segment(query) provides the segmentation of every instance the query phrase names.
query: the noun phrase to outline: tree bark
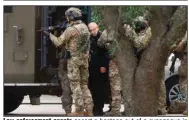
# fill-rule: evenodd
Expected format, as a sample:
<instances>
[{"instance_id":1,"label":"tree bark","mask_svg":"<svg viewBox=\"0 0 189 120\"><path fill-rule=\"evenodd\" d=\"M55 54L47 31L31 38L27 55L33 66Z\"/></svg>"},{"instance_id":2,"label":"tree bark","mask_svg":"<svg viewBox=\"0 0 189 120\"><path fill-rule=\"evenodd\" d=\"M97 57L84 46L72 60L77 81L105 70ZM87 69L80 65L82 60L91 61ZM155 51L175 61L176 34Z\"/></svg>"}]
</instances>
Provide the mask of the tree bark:
<instances>
[{"instance_id":1,"label":"tree bark","mask_svg":"<svg viewBox=\"0 0 189 120\"><path fill-rule=\"evenodd\" d=\"M135 85L135 80L134 75L137 64L137 60L134 54L134 52L130 42L129 41L125 39L125 36L121 36L119 40L120 40L119 45L120 45L120 49L117 54L116 57L116 63L117 63L120 74L120 76L122 80L122 84L121 84L123 95L123 101L125 110L125 114L128 116L133 116L134 111L135 113L133 103L134 103L133 94L134 89L133 88L134 83Z\"/></svg>"}]
</instances>

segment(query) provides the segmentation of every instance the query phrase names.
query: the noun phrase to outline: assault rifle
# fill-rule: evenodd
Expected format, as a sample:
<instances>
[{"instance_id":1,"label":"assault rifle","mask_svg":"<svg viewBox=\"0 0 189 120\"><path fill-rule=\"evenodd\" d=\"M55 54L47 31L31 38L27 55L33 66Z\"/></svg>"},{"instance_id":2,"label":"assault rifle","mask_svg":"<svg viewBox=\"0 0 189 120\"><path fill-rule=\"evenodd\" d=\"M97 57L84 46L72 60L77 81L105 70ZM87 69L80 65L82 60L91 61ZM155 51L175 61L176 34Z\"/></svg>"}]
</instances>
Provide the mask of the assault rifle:
<instances>
[{"instance_id":1,"label":"assault rifle","mask_svg":"<svg viewBox=\"0 0 189 120\"><path fill-rule=\"evenodd\" d=\"M36 30L39 32L46 31L50 32L59 31L57 32L64 31L68 26L68 21L63 21L63 22L55 26L51 26L42 28L40 30Z\"/></svg>"}]
</instances>

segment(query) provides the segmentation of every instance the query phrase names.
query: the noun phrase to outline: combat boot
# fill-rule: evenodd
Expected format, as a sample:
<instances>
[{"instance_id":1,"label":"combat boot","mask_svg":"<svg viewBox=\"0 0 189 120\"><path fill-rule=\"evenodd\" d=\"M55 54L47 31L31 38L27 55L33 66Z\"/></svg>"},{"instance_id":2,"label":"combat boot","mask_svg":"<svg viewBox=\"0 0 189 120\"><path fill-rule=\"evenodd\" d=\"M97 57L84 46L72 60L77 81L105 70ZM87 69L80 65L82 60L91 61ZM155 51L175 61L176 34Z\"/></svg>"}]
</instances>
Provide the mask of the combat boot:
<instances>
[{"instance_id":1,"label":"combat boot","mask_svg":"<svg viewBox=\"0 0 189 120\"><path fill-rule=\"evenodd\" d=\"M106 112L104 116L121 116L121 115L120 111L109 111L111 112Z\"/></svg>"},{"instance_id":2,"label":"combat boot","mask_svg":"<svg viewBox=\"0 0 189 120\"><path fill-rule=\"evenodd\" d=\"M160 110L158 110L158 115L166 115L167 114L167 110L164 108Z\"/></svg>"},{"instance_id":3,"label":"combat boot","mask_svg":"<svg viewBox=\"0 0 189 120\"><path fill-rule=\"evenodd\" d=\"M90 110L85 110L87 111L83 114L86 116L95 116L93 114L93 110L89 109Z\"/></svg>"},{"instance_id":4,"label":"combat boot","mask_svg":"<svg viewBox=\"0 0 189 120\"><path fill-rule=\"evenodd\" d=\"M183 113L183 115L187 115L188 114L188 110L185 110Z\"/></svg>"},{"instance_id":5,"label":"combat boot","mask_svg":"<svg viewBox=\"0 0 189 120\"><path fill-rule=\"evenodd\" d=\"M78 112L68 113L68 116L72 117L76 117L74 116L79 117L83 117L84 116L84 112L82 111L76 111Z\"/></svg>"},{"instance_id":6,"label":"combat boot","mask_svg":"<svg viewBox=\"0 0 189 120\"><path fill-rule=\"evenodd\" d=\"M68 111L64 111L66 112L65 116L69 116L71 113L71 111L67 112Z\"/></svg>"}]
</instances>

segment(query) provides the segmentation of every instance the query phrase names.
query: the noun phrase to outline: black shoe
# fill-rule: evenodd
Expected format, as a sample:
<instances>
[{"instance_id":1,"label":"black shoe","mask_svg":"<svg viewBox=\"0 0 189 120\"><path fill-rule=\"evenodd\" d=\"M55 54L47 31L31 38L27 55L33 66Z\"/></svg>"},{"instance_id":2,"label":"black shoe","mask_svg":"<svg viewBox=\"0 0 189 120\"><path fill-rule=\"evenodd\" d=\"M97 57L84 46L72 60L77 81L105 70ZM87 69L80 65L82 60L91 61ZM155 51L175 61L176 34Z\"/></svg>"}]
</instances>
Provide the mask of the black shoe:
<instances>
[{"instance_id":1,"label":"black shoe","mask_svg":"<svg viewBox=\"0 0 189 120\"><path fill-rule=\"evenodd\" d=\"M93 111L93 115L96 116L103 116L104 115L103 111Z\"/></svg>"},{"instance_id":2,"label":"black shoe","mask_svg":"<svg viewBox=\"0 0 189 120\"><path fill-rule=\"evenodd\" d=\"M115 112L109 111L111 112L106 112L104 116L120 116L123 115L119 112Z\"/></svg>"},{"instance_id":3,"label":"black shoe","mask_svg":"<svg viewBox=\"0 0 189 120\"><path fill-rule=\"evenodd\" d=\"M125 112L121 112L121 115L124 116L126 115Z\"/></svg>"},{"instance_id":4,"label":"black shoe","mask_svg":"<svg viewBox=\"0 0 189 120\"><path fill-rule=\"evenodd\" d=\"M103 110L103 108L99 109L101 108L98 108L94 107L93 110L93 115L96 116L103 116L104 115Z\"/></svg>"}]
</instances>

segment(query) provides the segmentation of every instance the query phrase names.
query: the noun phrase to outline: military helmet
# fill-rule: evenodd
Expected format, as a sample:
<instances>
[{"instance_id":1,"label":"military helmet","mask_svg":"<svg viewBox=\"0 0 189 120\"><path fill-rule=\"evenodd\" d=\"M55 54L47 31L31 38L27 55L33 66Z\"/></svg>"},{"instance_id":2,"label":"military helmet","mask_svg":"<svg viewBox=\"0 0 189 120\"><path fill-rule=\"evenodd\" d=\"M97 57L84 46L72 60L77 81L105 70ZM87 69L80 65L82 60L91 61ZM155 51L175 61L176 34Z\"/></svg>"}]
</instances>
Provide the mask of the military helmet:
<instances>
[{"instance_id":1,"label":"military helmet","mask_svg":"<svg viewBox=\"0 0 189 120\"><path fill-rule=\"evenodd\" d=\"M70 20L76 20L81 18L82 17L82 13L80 9L73 7L69 8L65 13L65 15L69 17Z\"/></svg>"},{"instance_id":2,"label":"military helmet","mask_svg":"<svg viewBox=\"0 0 189 120\"><path fill-rule=\"evenodd\" d=\"M140 30L142 30L146 28L147 26L148 28L148 26L147 22L143 16L138 16L140 17L135 18L133 22L134 25L133 25L136 32L140 32Z\"/></svg>"},{"instance_id":3,"label":"military helmet","mask_svg":"<svg viewBox=\"0 0 189 120\"><path fill-rule=\"evenodd\" d=\"M146 22L144 21L146 21L144 17L143 16L139 16L135 18L134 21Z\"/></svg>"}]
</instances>

